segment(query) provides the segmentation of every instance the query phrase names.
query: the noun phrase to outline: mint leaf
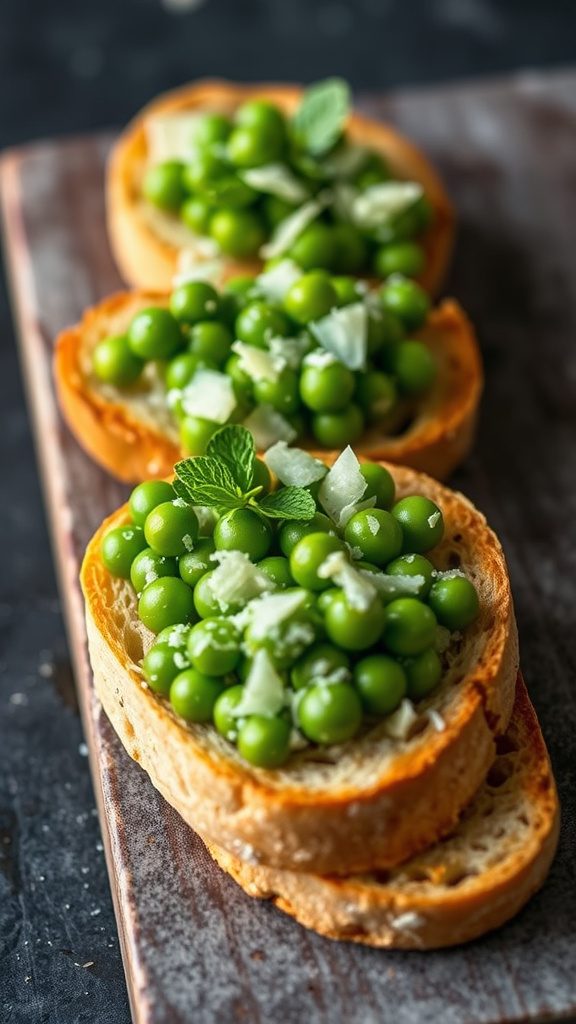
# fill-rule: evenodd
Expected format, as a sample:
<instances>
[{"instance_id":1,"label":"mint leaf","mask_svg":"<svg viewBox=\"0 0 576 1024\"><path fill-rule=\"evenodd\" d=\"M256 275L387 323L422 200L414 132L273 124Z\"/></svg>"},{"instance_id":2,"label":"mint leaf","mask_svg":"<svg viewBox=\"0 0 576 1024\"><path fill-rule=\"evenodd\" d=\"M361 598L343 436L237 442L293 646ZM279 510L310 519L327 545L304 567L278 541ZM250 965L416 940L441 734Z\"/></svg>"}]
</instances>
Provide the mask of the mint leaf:
<instances>
[{"instance_id":1,"label":"mint leaf","mask_svg":"<svg viewBox=\"0 0 576 1024\"><path fill-rule=\"evenodd\" d=\"M316 504L311 494L305 488L294 486L287 486L278 491L267 496L258 504L259 511L269 518L306 521L312 519L316 512Z\"/></svg>"},{"instance_id":2,"label":"mint leaf","mask_svg":"<svg viewBox=\"0 0 576 1024\"><path fill-rule=\"evenodd\" d=\"M322 156L332 148L339 138L349 113L351 100L349 87L342 78L330 78L309 87L305 92L300 106L296 112L292 121L292 127L296 140L306 152L314 156Z\"/></svg>"},{"instance_id":3,"label":"mint leaf","mask_svg":"<svg viewBox=\"0 0 576 1024\"><path fill-rule=\"evenodd\" d=\"M214 434L207 445L206 456L220 461L230 473L234 481L243 493L248 491L252 485L254 469L255 451L254 441L250 432L244 427L240 425L226 425Z\"/></svg>"},{"instance_id":4,"label":"mint leaf","mask_svg":"<svg viewBox=\"0 0 576 1024\"><path fill-rule=\"evenodd\" d=\"M205 456L198 456L181 461L175 465L175 471L180 482L178 486L174 485L178 495L194 505L209 506L214 507L220 511L227 511L235 508L244 503L239 495L235 480L227 466L216 459Z\"/></svg>"}]
</instances>

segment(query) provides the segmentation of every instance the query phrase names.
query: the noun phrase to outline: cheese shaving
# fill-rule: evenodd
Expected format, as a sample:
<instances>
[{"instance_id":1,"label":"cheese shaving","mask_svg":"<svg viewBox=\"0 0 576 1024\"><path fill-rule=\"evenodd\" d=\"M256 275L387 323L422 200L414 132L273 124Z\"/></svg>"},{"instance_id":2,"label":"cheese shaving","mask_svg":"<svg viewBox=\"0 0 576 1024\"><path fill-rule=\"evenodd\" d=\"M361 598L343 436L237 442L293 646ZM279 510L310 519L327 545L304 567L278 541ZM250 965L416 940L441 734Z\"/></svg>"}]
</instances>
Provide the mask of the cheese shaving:
<instances>
[{"instance_id":1,"label":"cheese shaving","mask_svg":"<svg viewBox=\"0 0 576 1024\"><path fill-rule=\"evenodd\" d=\"M359 510L359 504L366 490L367 484L360 470L360 465L352 449L349 445L340 455L324 478L320 486L318 498L320 503L328 515L339 528L344 527L355 511ZM373 497L362 503L362 507L374 507L377 498Z\"/></svg>"},{"instance_id":2,"label":"cheese shaving","mask_svg":"<svg viewBox=\"0 0 576 1024\"><path fill-rule=\"evenodd\" d=\"M206 419L221 424L226 423L237 406L237 401L231 378L226 374L211 370L198 369L192 380L182 391L182 408L187 415Z\"/></svg>"},{"instance_id":3,"label":"cheese shaving","mask_svg":"<svg viewBox=\"0 0 576 1024\"><path fill-rule=\"evenodd\" d=\"M273 472L284 485L291 485L305 487L321 479L326 475L327 469L323 462L298 448L290 448L285 441L279 441L265 452L264 460L269 469Z\"/></svg>"},{"instance_id":4,"label":"cheese shaving","mask_svg":"<svg viewBox=\"0 0 576 1024\"><path fill-rule=\"evenodd\" d=\"M365 370L367 357L368 323L368 314L364 302L358 302L332 311L322 319L309 323L309 329L321 346L333 355L351 370Z\"/></svg>"},{"instance_id":5,"label":"cheese shaving","mask_svg":"<svg viewBox=\"0 0 576 1024\"><path fill-rule=\"evenodd\" d=\"M265 402L257 406L244 421L244 426L252 433L257 450L265 451L279 440L284 440L289 443L297 438L297 432L292 426L289 421L270 405Z\"/></svg>"}]
</instances>

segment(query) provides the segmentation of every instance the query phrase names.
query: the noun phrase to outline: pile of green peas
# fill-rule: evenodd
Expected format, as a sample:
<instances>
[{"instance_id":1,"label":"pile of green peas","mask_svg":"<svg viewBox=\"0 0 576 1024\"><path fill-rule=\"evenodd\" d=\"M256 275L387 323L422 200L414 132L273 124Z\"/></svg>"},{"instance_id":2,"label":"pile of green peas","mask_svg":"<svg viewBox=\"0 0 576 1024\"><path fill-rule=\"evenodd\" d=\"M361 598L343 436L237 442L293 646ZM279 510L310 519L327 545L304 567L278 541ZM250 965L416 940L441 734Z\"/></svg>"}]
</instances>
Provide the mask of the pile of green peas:
<instances>
[{"instance_id":1,"label":"pile of green peas","mask_svg":"<svg viewBox=\"0 0 576 1024\"><path fill-rule=\"evenodd\" d=\"M210 438L221 424L184 409L181 395L198 370L215 370L227 374L232 382L237 405L230 418L235 422L244 420L256 406L266 404L281 414L295 432L297 440L309 437L319 448L338 449L357 442L368 428L380 426L385 434L395 410L409 406L430 389L437 369L431 352L424 342L412 336L424 323L431 307L428 295L415 281L395 274L370 296L359 292L357 280L349 276L330 277L325 270L305 272L289 288L282 303L267 301L259 291L258 278L232 278L219 293L209 282L189 281L174 289L167 308L153 307L142 310L132 320L125 334L104 338L92 352L93 371L100 381L121 388L137 385L147 364L153 363L164 376L168 403L178 423L181 445L189 454L202 454ZM314 352L323 352L308 325L333 311L361 301L366 302L368 363L365 371L352 371L338 359L320 366L305 357ZM301 366L285 365L276 380L252 380L242 367L239 355L231 349L235 340L260 349L268 349L271 339L290 339L297 336L304 341Z\"/></svg>"},{"instance_id":2,"label":"pile of green peas","mask_svg":"<svg viewBox=\"0 0 576 1024\"><path fill-rule=\"evenodd\" d=\"M291 136L290 124L276 106L263 100L253 100L240 104L233 118L217 113L200 114L193 124L190 163L168 160L148 167L142 182L143 195L153 206L176 216L197 235L211 237L224 255L239 259L254 257L277 226L301 205L258 190L243 180L241 172L271 164L285 165L304 187L304 193L312 197L335 179L330 169L330 153L326 160L317 160L301 152ZM424 268L427 254L417 240L431 226L433 211L429 200L423 195L383 228L364 231L340 217L332 206L305 228L287 252L304 270L321 268L337 274L373 274L381 279L397 272L416 278ZM338 180L348 182L362 192L371 186L392 180L391 170L380 153L366 149L363 161L349 176L341 175ZM342 156L350 145L342 134L333 151Z\"/></svg>"},{"instance_id":3,"label":"pile of green peas","mask_svg":"<svg viewBox=\"0 0 576 1024\"><path fill-rule=\"evenodd\" d=\"M201 532L194 508L175 496L171 483L147 481L134 488L129 503L131 521L112 529L102 538L102 562L112 575L130 580L138 598L138 615L157 637L142 661L143 676L152 690L168 699L175 712L188 722L212 724L253 765L272 769L289 759L294 725L307 743L334 744L353 739L366 719L370 724L395 711L405 697L418 702L439 685L444 667L436 648L439 625L452 633L467 628L479 614L479 599L474 585L462 574L437 572L428 554L442 540L444 525L441 510L425 496L413 495L396 500L394 481L384 466L366 462L360 466L367 485L365 497L375 497L376 506L356 512L340 532L320 508L309 522L286 521L275 526L251 508L238 508L217 518L212 532ZM233 617L247 604L240 600L223 612L210 583L217 562L210 556L219 551L243 551L269 579L272 591L303 594L296 611L262 636L249 619L246 626ZM381 578L418 577L408 596L385 597L378 588L362 608L320 570L333 552L343 552L352 566ZM287 706L276 715L253 714L241 719L235 716L255 654L264 648L285 686ZM271 485L266 464L257 459L256 478L266 491Z\"/></svg>"}]
</instances>

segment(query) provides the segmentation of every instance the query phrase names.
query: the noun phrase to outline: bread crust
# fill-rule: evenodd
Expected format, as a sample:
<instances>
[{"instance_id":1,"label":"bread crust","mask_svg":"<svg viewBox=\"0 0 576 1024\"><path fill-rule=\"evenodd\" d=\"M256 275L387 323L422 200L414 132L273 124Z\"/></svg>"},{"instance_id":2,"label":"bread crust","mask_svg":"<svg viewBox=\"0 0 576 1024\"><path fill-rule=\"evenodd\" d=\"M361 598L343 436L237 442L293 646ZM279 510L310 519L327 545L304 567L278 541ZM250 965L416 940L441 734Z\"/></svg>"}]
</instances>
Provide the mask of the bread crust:
<instances>
[{"instance_id":1,"label":"bread crust","mask_svg":"<svg viewBox=\"0 0 576 1024\"><path fill-rule=\"evenodd\" d=\"M153 638L138 619L133 588L107 574L100 557L100 542L107 530L128 520L126 505L103 523L88 546L80 577L86 601L88 638L96 688L105 710L130 755L146 769L152 781L188 823L211 842L252 863L309 872L344 874L398 864L448 831L485 776L495 756L495 738L506 730L513 705L518 658L517 633L505 561L499 542L482 516L466 498L411 470L388 465L396 480L398 496L422 492L441 506L446 524L445 538L435 550L436 567L444 569L460 564L479 589L481 608L478 620L467 630L465 639L452 651L451 662L437 691L419 705L424 730L406 741L388 739L383 723L341 747L295 753L284 768L273 771L251 767L211 726L187 725L173 713L167 701L151 692L143 682L138 663ZM429 709L439 713L444 727L440 732L426 716Z\"/></svg>"},{"instance_id":2,"label":"bread crust","mask_svg":"<svg viewBox=\"0 0 576 1024\"><path fill-rule=\"evenodd\" d=\"M556 850L559 830L559 805L546 747L533 709L519 673L513 715L500 756L454 832L437 847L426 850L391 872L339 878L284 871L252 865L207 842L208 848L216 862L235 879L250 896L269 899L305 926L333 939L343 939L374 946L410 949L434 949L468 942L508 921L543 883Z\"/></svg>"},{"instance_id":3,"label":"bread crust","mask_svg":"<svg viewBox=\"0 0 576 1024\"><path fill-rule=\"evenodd\" d=\"M202 80L161 95L148 104L123 131L111 151L107 174L107 223L113 253L122 275L129 284L146 289L170 290L177 266L178 248L159 235L146 220L142 210L141 183L147 156L145 124L150 117L204 109L230 113L245 100L258 98L269 100L288 114L296 109L304 90L299 86L276 84L247 85L217 80ZM454 242L454 213L443 186L436 172L422 152L392 127L352 112L348 124L348 131L352 139L382 153L400 178L421 182L435 212L434 224L421 240L428 259L420 280L424 287L433 294L437 294L445 277ZM259 259L237 260L226 257L224 279L239 274L256 274L263 265Z\"/></svg>"},{"instance_id":4,"label":"bread crust","mask_svg":"<svg viewBox=\"0 0 576 1024\"><path fill-rule=\"evenodd\" d=\"M113 295L86 311L81 321L61 333L56 343L54 370L59 401L68 424L91 457L116 477L127 483L136 483L149 477L165 477L171 473L175 462L185 454L180 447L175 427L170 434L158 419L142 420L142 406L136 406L131 398L141 390L125 391L101 386L91 370L90 355L97 342L111 334L124 332L134 314L150 305L167 305L168 297L152 292L127 292ZM431 314L419 335L433 353L437 367L436 378L429 392L421 399L407 428L398 436L385 437L375 428L369 429L356 447L358 452L372 459L384 459L420 470L440 479L445 479L465 457L472 446L483 383L482 364L473 328L460 306L453 300L444 300ZM335 454L324 451L317 454L326 460Z\"/></svg>"}]
</instances>

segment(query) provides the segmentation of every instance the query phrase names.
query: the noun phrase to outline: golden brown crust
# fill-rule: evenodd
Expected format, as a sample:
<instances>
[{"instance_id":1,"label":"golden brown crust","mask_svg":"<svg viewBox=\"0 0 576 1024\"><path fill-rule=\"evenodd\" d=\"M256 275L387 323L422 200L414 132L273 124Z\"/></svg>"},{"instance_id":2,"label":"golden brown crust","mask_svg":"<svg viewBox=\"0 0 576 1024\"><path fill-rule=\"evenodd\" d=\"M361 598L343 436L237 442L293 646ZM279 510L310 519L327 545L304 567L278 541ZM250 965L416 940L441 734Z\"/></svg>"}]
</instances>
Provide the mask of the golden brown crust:
<instances>
[{"instance_id":1,"label":"golden brown crust","mask_svg":"<svg viewBox=\"0 0 576 1024\"><path fill-rule=\"evenodd\" d=\"M287 113L294 111L302 95L302 87L276 84L245 85L217 80L204 80L163 94L145 107L124 130L112 150L107 174L107 220L112 249L123 277L133 286L169 292L176 269L178 249L160 237L146 222L141 213L141 182L147 154L145 124L148 117L204 109L212 109L230 112L247 99L265 97ZM400 178L417 181L422 184L435 212L434 224L422 240L427 256L426 268L420 279L424 287L433 294L438 293L447 271L454 240L454 215L443 186L437 174L421 151L390 126L353 113L347 126L352 139L382 152ZM261 266L260 260L234 260L227 258L225 276L257 273Z\"/></svg>"},{"instance_id":2,"label":"golden brown crust","mask_svg":"<svg viewBox=\"0 0 576 1024\"><path fill-rule=\"evenodd\" d=\"M543 883L556 849L559 829L559 807L549 759L537 720L519 673L512 721L506 734L504 750L452 836L391 872L339 878L283 871L250 864L207 842L212 857L253 897L272 899L274 903L301 923L333 939L344 939L374 946L413 949L432 949L468 942L508 921Z\"/></svg>"},{"instance_id":3,"label":"golden brown crust","mask_svg":"<svg viewBox=\"0 0 576 1024\"><path fill-rule=\"evenodd\" d=\"M168 297L149 292L129 292L113 295L87 311L80 323L65 330L57 340L55 355L55 377L60 404L69 425L82 445L97 462L122 481L135 483L152 476L163 477L171 474L175 461L183 455L175 437L171 438L156 425L146 424L128 402L126 393L111 388L104 392L89 370L89 356L96 343L109 334L124 331L135 313L151 304L166 305ZM447 477L467 454L472 445L483 380L481 361L473 329L462 309L454 300L444 300L431 314L419 337L430 347L437 365L436 379L430 391L418 404L418 408L408 427L397 437L384 437L373 428L356 447L359 453L371 458L407 465L441 479ZM328 461L333 453L318 453Z\"/></svg>"},{"instance_id":4,"label":"golden brown crust","mask_svg":"<svg viewBox=\"0 0 576 1024\"><path fill-rule=\"evenodd\" d=\"M268 771L251 767L211 727L185 725L171 710L168 703L145 688L137 665L152 638L137 620L134 594L129 586L113 581L103 566L99 555L101 538L110 527L126 521L126 507L105 522L87 547L81 578L86 601L88 635L96 685L102 704L129 753L143 765L154 783L190 825L214 843L256 863L302 871L343 873L398 864L448 831L485 776L494 757L496 737L506 729L511 714L518 661L517 634L505 562L500 545L481 514L464 497L411 470L390 466L400 495L423 492L442 507L447 528L443 542L434 550L437 567L445 570L459 563L479 588L481 614L455 650L438 691L419 706L424 730L405 742L388 739L383 723L340 748L294 754L283 769ZM439 712L444 728L440 731L425 717L428 710Z\"/></svg>"}]
</instances>

